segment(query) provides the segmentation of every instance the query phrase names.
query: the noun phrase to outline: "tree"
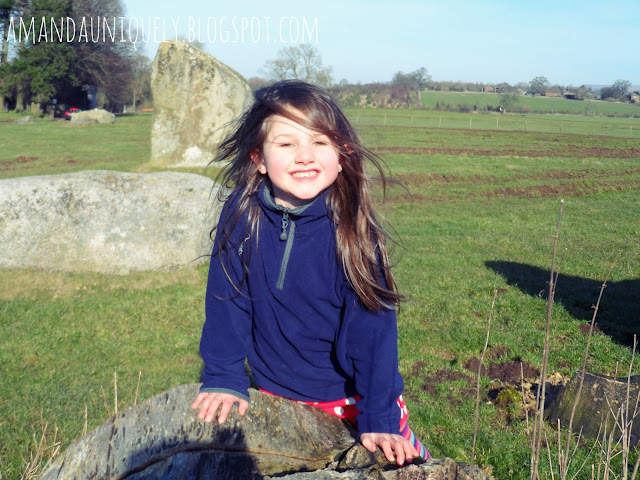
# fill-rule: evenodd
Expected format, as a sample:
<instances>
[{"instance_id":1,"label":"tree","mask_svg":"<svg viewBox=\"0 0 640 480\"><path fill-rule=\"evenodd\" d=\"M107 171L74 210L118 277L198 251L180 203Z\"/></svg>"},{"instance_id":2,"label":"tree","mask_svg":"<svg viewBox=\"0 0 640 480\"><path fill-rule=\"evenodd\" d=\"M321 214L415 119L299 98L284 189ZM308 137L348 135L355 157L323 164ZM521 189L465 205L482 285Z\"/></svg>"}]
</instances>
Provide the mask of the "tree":
<instances>
[{"instance_id":1,"label":"tree","mask_svg":"<svg viewBox=\"0 0 640 480\"><path fill-rule=\"evenodd\" d=\"M23 18L26 24L34 23L32 28L37 33L30 38L22 37L20 43L13 46L18 53L13 60L3 53L0 57L0 93L15 101L17 110L32 101L47 104L54 98L60 103L78 103L83 97L82 91L97 87L99 97L105 98L101 105L118 106L130 102L133 96L132 73L135 56L131 43L114 40L110 35L117 35L115 20L124 16L122 0L0 0L0 26L6 35L4 20L7 14ZM71 33L78 39L83 32L87 35L86 22L91 21L91 41L54 41L50 23L62 18L74 18L76 31ZM105 23L114 18L110 33L106 33ZM98 30L98 39L93 38L94 28ZM48 32L43 39L41 32Z\"/></svg>"},{"instance_id":2,"label":"tree","mask_svg":"<svg viewBox=\"0 0 640 480\"><path fill-rule=\"evenodd\" d=\"M519 97L515 91L503 91L500 95L500 105L505 112L513 110L519 103Z\"/></svg>"},{"instance_id":3,"label":"tree","mask_svg":"<svg viewBox=\"0 0 640 480\"><path fill-rule=\"evenodd\" d=\"M576 99L579 100L586 100L595 98L594 92L593 92L591 88L584 86L586 85L582 85L576 89Z\"/></svg>"},{"instance_id":4,"label":"tree","mask_svg":"<svg viewBox=\"0 0 640 480\"><path fill-rule=\"evenodd\" d=\"M406 74L401 71L395 73L392 79L392 85L397 86L406 86L410 89L420 91L426 89L430 84L432 79L425 67L422 67L414 71Z\"/></svg>"},{"instance_id":5,"label":"tree","mask_svg":"<svg viewBox=\"0 0 640 480\"><path fill-rule=\"evenodd\" d=\"M132 76L132 92L133 98L132 105L134 114L138 103L142 103L146 100L151 98L151 62L149 58L142 54L139 53L131 58Z\"/></svg>"},{"instance_id":6,"label":"tree","mask_svg":"<svg viewBox=\"0 0 640 480\"><path fill-rule=\"evenodd\" d=\"M605 100L611 98L611 99L624 100L632 84L628 81L619 79L610 87L606 87L601 90L601 99Z\"/></svg>"},{"instance_id":7,"label":"tree","mask_svg":"<svg viewBox=\"0 0 640 480\"><path fill-rule=\"evenodd\" d=\"M534 78L534 79L530 81L530 88L532 92L536 95L544 95L550 87L550 82L545 76L539 76Z\"/></svg>"},{"instance_id":8,"label":"tree","mask_svg":"<svg viewBox=\"0 0 640 480\"><path fill-rule=\"evenodd\" d=\"M262 68L261 72L266 74L270 80L275 81L287 79L298 79L304 81L323 87L329 87L332 83L331 67L322 65L322 60L317 48L310 44L305 43L295 46L284 47L278 51L277 58L273 60L268 60Z\"/></svg>"},{"instance_id":9,"label":"tree","mask_svg":"<svg viewBox=\"0 0 640 480\"><path fill-rule=\"evenodd\" d=\"M11 65L12 81L17 91L16 110L22 110L24 103L30 100L39 103L47 103L56 96L56 92L68 85L75 83L76 78L73 72L73 66L76 60L74 48L69 43L41 41L38 37L35 42L29 43L19 47L19 55ZM71 7L68 1L62 0L33 0L30 11L29 23L32 17L38 29L43 19L65 17L71 15Z\"/></svg>"},{"instance_id":10,"label":"tree","mask_svg":"<svg viewBox=\"0 0 640 480\"><path fill-rule=\"evenodd\" d=\"M80 42L74 43L77 58L75 68L75 74L80 85L91 85L97 87L100 96L105 98L103 103L113 106L128 103L132 98L132 58L136 58L130 42L114 42L107 36L103 42L102 36L97 42ZM75 19L86 18L92 18L111 19L125 16L121 0L73 0L73 15ZM78 30L80 25L75 25Z\"/></svg>"}]
</instances>

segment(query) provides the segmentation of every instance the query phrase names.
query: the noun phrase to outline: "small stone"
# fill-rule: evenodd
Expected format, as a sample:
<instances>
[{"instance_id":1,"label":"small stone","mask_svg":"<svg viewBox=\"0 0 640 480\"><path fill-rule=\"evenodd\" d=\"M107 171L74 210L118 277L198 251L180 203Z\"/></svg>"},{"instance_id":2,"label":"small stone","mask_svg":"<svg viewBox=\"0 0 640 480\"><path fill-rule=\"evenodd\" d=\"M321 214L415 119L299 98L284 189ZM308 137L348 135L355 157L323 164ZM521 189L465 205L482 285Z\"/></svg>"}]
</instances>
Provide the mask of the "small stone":
<instances>
[{"instance_id":1,"label":"small stone","mask_svg":"<svg viewBox=\"0 0 640 480\"><path fill-rule=\"evenodd\" d=\"M14 121L15 124L24 124L31 123L35 122L35 118L32 116L24 116L26 117L22 117L15 120Z\"/></svg>"},{"instance_id":2,"label":"small stone","mask_svg":"<svg viewBox=\"0 0 640 480\"><path fill-rule=\"evenodd\" d=\"M70 123L72 125L103 124L114 124L116 120L115 115L103 109L94 109L92 110L84 111L75 113L71 116Z\"/></svg>"}]
</instances>

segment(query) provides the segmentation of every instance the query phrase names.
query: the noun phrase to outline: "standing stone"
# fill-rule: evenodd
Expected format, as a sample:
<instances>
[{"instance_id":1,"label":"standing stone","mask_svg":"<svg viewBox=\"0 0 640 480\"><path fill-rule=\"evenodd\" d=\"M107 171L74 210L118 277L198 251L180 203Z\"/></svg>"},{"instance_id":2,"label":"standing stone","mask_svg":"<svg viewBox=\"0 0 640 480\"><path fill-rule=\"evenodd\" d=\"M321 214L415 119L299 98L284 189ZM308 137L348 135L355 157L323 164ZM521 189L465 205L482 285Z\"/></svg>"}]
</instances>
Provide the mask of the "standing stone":
<instances>
[{"instance_id":1,"label":"standing stone","mask_svg":"<svg viewBox=\"0 0 640 480\"><path fill-rule=\"evenodd\" d=\"M253 98L251 90L242 76L210 55L184 42L166 41L159 46L152 68L152 87L154 106L152 129L152 162L173 167L206 166L215 156L217 149L228 130L221 127L238 118L251 105Z\"/></svg>"},{"instance_id":2,"label":"standing stone","mask_svg":"<svg viewBox=\"0 0 640 480\"><path fill-rule=\"evenodd\" d=\"M583 435L594 438L606 428L609 433L615 426L615 416L620 420L620 411L628 409L628 419L632 418L634 414L639 415L637 403L640 393L640 376L619 379L586 372L581 393L578 402L573 422L573 432L577 433L582 429ZM555 426L559 420L562 427L568 428L572 409L578 390L581 374L577 373L562 390L548 411L548 419ZM637 416L631 429L627 434L632 448L640 442L640 423ZM616 427L616 437L614 441L620 438L620 429Z\"/></svg>"},{"instance_id":3,"label":"standing stone","mask_svg":"<svg viewBox=\"0 0 640 480\"><path fill-rule=\"evenodd\" d=\"M131 271L162 270L206 262L211 251L212 244L209 233L216 223L221 206L216 199L218 188L212 180L204 176L174 172L142 174L107 171L86 171L71 174L25 177L0 180L0 268L28 268L72 272L98 272L110 274L125 274Z\"/></svg>"}]
</instances>

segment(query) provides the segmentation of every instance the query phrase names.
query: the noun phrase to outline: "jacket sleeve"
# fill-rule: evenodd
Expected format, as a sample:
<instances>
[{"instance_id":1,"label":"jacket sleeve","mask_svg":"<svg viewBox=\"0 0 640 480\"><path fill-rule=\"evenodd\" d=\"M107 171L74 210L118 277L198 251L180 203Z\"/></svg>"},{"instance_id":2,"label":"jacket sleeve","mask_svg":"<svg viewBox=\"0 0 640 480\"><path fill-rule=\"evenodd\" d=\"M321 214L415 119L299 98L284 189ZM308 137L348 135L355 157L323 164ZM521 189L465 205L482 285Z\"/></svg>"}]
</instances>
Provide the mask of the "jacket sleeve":
<instances>
[{"instance_id":1,"label":"jacket sleeve","mask_svg":"<svg viewBox=\"0 0 640 480\"><path fill-rule=\"evenodd\" d=\"M397 331L396 313L394 309L386 309L376 312L369 311L362 305L353 289L349 288L346 295L345 314L345 343L347 361L351 363L356 389L360 396L357 407L361 413L357 416L358 429L360 433L399 433L400 411L397 401L403 390L403 380L398 368Z\"/></svg>"},{"instance_id":2,"label":"jacket sleeve","mask_svg":"<svg viewBox=\"0 0 640 480\"><path fill-rule=\"evenodd\" d=\"M225 219L229 214L231 199L225 204L219 220L210 263L205 301L206 318L204 323L200 345L200 352L204 363L201 391L230 393L249 399L248 387L250 383L245 371L245 360L251 347L252 329L252 309L246 277L243 282L243 257L248 253L244 251L248 246L242 222L232 232L228 246L224 251L219 251L218 247Z\"/></svg>"}]
</instances>

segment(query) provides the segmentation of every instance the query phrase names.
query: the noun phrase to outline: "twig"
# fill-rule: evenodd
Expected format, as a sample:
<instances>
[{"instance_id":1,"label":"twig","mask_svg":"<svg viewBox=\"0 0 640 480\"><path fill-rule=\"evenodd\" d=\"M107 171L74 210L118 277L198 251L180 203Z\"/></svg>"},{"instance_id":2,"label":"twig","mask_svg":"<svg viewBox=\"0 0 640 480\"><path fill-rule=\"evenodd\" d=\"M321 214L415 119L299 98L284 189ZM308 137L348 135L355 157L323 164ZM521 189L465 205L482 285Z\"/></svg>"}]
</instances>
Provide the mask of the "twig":
<instances>
[{"instance_id":1,"label":"twig","mask_svg":"<svg viewBox=\"0 0 640 480\"><path fill-rule=\"evenodd\" d=\"M114 411L116 415L118 412L118 397L117 378L117 371L114 371Z\"/></svg>"},{"instance_id":2,"label":"twig","mask_svg":"<svg viewBox=\"0 0 640 480\"><path fill-rule=\"evenodd\" d=\"M141 370L139 373L136 390L134 400L133 405L137 405L137 402L140 384L141 380L142 372Z\"/></svg>"},{"instance_id":3,"label":"twig","mask_svg":"<svg viewBox=\"0 0 640 480\"><path fill-rule=\"evenodd\" d=\"M634 333L634 340L631 359L627 377L626 402L623 415L621 413L621 422L623 423L622 436L622 451L623 459L622 463L623 471L623 480L627 480L628 478L630 447L633 422L637 407L637 402L630 420L629 419L629 405L631 394L630 389L631 383L631 379L637 344L636 336Z\"/></svg>"},{"instance_id":4,"label":"twig","mask_svg":"<svg viewBox=\"0 0 640 480\"><path fill-rule=\"evenodd\" d=\"M48 424L42 423L42 432L38 441L35 431L33 435L33 446L36 450L32 450L30 444L27 449L29 459L20 478L23 480L32 480L38 478L39 474L48 467L53 459L58 455L62 443L57 441L57 437L58 429L56 428L54 432L54 437L50 445L47 439Z\"/></svg>"},{"instance_id":5,"label":"twig","mask_svg":"<svg viewBox=\"0 0 640 480\"><path fill-rule=\"evenodd\" d=\"M85 404L84 419L83 436L87 434L88 432L88 408Z\"/></svg>"},{"instance_id":6,"label":"twig","mask_svg":"<svg viewBox=\"0 0 640 480\"><path fill-rule=\"evenodd\" d=\"M548 456L550 475L551 473L551 479L554 480L554 475L552 465L551 453L548 440L547 437L546 432L544 432L546 448Z\"/></svg>"},{"instance_id":7,"label":"twig","mask_svg":"<svg viewBox=\"0 0 640 480\"><path fill-rule=\"evenodd\" d=\"M562 453L561 446L561 423L559 417L557 420L557 439L558 459L558 463L559 475L562 475L562 472L564 468L563 462L564 456ZM550 468L552 471L552 466L550 462Z\"/></svg>"},{"instance_id":8,"label":"twig","mask_svg":"<svg viewBox=\"0 0 640 480\"><path fill-rule=\"evenodd\" d=\"M575 480L578 475L582 470L591 456L598 442L596 439L588 454L585 458L582 464L574 474L571 480ZM579 434L576 444L572 453L572 458L574 457L580 442L582 434L582 429L581 427ZM602 425L600 425L598 432L595 439L599 438L600 433L602 429ZM593 464L592 466L592 475L593 473Z\"/></svg>"},{"instance_id":9,"label":"twig","mask_svg":"<svg viewBox=\"0 0 640 480\"><path fill-rule=\"evenodd\" d=\"M105 392L103 387L101 386L103 401L108 416L111 416L111 413L110 408L108 404Z\"/></svg>"},{"instance_id":10,"label":"twig","mask_svg":"<svg viewBox=\"0 0 640 480\"><path fill-rule=\"evenodd\" d=\"M563 211L564 200L560 200L560 205L556 232L554 239L550 277L545 336L541 377L541 391L539 409L539 413L537 417L538 423L537 429L538 431L533 448L531 462L531 480L535 480L539 478L539 461L542 437L539 433L542 431L544 416L544 407L546 388L547 371L549 351L550 327L556 286L555 281L555 267L558 243Z\"/></svg>"},{"instance_id":11,"label":"twig","mask_svg":"<svg viewBox=\"0 0 640 480\"><path fill-rule=\"evenodd\" d=\"M520 362L521 378L521 388L523 403L523 407L525 411L526 427L526 433L528 437L530 433L529 430L529 426L528 409L526 403L524 387L524 383L523 364L524 363Z\"/></svg>"},{"instance_id":12,"label":"twig","mask_svg":"<svg viewBox=\"0 0 640 480\"><path fill-rule=\"evenodd\" d=\"M478 368L477 377L476 393L475 414L474 434L472 443L471 462L472 467L474 464L475 452L479 420L480 387L481 372L486 351L488 346L491 322L498 290L495 288L488 319L487 330L485 342L481 355Z\"/></svg>"}]
</instances>

